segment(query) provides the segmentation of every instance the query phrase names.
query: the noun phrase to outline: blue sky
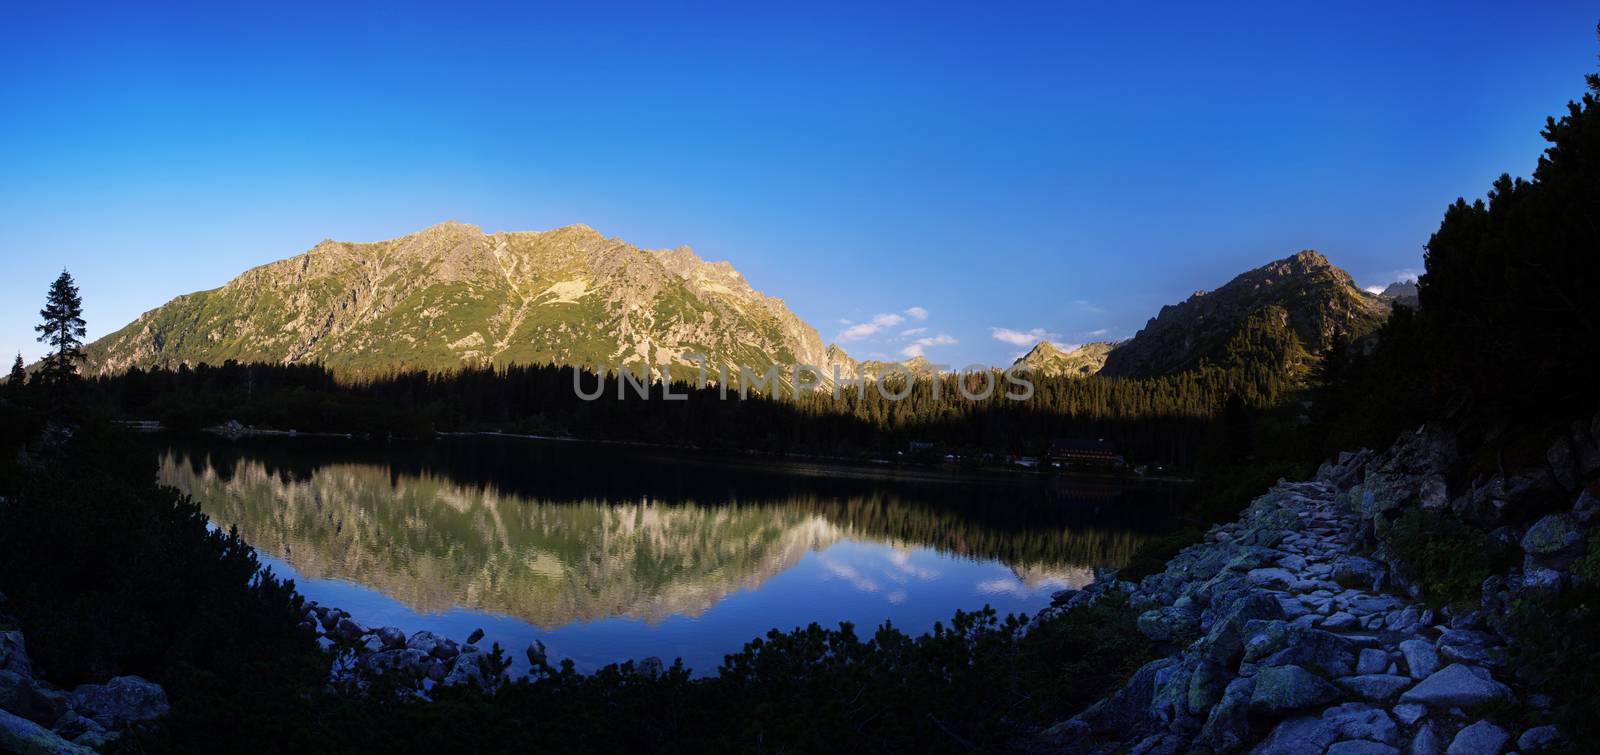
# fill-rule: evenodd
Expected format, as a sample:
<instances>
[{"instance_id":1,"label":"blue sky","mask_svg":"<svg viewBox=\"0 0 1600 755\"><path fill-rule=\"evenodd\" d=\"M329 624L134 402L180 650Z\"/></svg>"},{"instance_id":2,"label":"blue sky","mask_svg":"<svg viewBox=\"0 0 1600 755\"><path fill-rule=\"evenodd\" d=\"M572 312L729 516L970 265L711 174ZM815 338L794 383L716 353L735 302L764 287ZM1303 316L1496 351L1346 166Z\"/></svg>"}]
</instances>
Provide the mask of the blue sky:
<instances>
[{"instance_id":1,"label":"blue sky","mask_svg":"<svg viewBox=\"0 0 1600 755\"><path fill-rule=\"evenodd\" d=\"M643 4L481 5L333 4L4 4L0 20L0 349L39 356L32 330L46 286L65 265L83 287L91 337L103 335L178 294L219 285L248 267L301 252L323 238L376 241L452 218L491 230L532 230L579 222L647 248L688 244L709 259L730 259L758 289L782 297L826 339L871 332L844 344L858 358L920 350L939 363L1006 362L1019 351L997 328L1070 342L1131 336L1160 306L1302 248L1318 248L1367 286L1421 266L1421 248L1454 197L1479 197L1498 173L1528 174L1537 160L1543 119L1583 92L1582 75L1596 67L1595 6L1572 3L1118 5L1061 2L1045 4Z\"/></svg>"}]
</instances>

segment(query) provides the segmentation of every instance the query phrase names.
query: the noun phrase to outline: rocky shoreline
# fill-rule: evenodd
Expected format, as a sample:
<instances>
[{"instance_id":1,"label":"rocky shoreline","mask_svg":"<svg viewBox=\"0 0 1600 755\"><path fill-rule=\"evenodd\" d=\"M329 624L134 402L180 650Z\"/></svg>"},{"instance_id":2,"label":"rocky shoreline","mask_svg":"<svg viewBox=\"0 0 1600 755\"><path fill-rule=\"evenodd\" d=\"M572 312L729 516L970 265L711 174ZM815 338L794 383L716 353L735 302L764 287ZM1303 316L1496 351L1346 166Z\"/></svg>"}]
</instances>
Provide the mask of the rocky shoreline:
<instances>
[{"instance_id":1,"label":"rocky shoreline","mask_svg":"<svg viewBox=\"0 0 1600 755\"><path fill-rule=\"evenodd\" d=\"M1211 528L1204 542L1183 550L1166 568L1135 583L1110 579L1061 598L1045 616L1117 591L1142 611L1138 630L1167 649L1166 656L1142 666L1120 690L1046 732L1039 749L1080 753L1159 753L1208 752L1380 754L1485 753L1564 751L1567 746L1549 714L1556 701L1522 679L1533 676L1511 666L1508 640L1495 632L1491 618L1513 600L1549 598L1579 578L1567 570L1600 506L1583 484L1600 473L1600 417L1589 427L1578 425L1547 454L1548 468L1482 479L1452 498L1445 480L1458 457L1450 434L1426 426L1383 453L1344 453L1307 482L1281 482L1250 505L1236 522ZM1499 522L1492 537L1522 549L1522 566L1485 579L1478 604L1430 607L1385 538L1398 515L1412 509L1447 512L1467 520ZM1517 525L1517 513L1538 512L1536 501L1572 501L1571 506Z\"/></svg>"},{"instance_id":2,"label":"rocky shoreline","mask_svg":"<svg viewBox=\"0 0 1600 755\"><path fill-rule=\"evenodd\" d=\"M83 684L71 690L62 690L35 676L22 633L18 630L0 631L0 751L20 753L91 753L116 741L127 728L159 717L169 710L167 696L159 685L137 676L116 676L101 684Z\"/></svg>"}]
</instances>

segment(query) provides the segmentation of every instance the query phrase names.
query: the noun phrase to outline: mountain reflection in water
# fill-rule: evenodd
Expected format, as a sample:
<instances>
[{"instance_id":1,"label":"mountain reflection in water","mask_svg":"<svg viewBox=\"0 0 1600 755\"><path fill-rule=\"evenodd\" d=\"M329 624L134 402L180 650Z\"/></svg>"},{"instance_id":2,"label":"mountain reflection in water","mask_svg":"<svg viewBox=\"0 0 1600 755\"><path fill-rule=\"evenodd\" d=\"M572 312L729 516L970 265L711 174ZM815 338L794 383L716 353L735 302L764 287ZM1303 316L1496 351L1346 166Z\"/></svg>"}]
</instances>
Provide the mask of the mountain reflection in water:
<instances>
[{"instance_id":1,"label":"mountain reflection in water","mask_svg":"<svg viewBox=\"0 0 1600 755\"><path fill-rule=\"evenodd\" d=\"M342 606L370 625L396 613L362 617L363 593L331 589L334 583L354 583L404 606L394 623L410 632L427 627L429 615L496 614L533 625L521 634L555 640L586 634L571 653L591 665L642 655L689 655L701 672L767 628L791 622L857 620L873 626L887 619L916 632L959 609L1038 610L1055 590L1089 583L1094 565L1120 565L1165 517L1175 496L1170 490L1119 488L1113 484L904 480L865 470L764 461L720 462L706 457L617 446L487 438L457 438L415 444L287 439L238 442L172 441L159 448L160 480L190 494L219 526L234 528L309 597ZM648 635L664 623L690 622L658 651Z\"/></svg>"}]
</instances>

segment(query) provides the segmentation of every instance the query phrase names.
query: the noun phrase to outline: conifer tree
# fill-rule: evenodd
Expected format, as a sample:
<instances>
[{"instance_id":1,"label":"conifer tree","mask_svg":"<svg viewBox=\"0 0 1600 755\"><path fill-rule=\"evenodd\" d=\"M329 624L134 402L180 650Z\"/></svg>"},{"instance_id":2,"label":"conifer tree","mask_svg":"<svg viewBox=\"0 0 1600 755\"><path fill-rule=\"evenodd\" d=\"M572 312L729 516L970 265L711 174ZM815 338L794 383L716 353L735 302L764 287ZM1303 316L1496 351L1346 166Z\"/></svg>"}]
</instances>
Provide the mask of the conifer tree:
<instances>
[{"instance_id":1,"label":"conifer tree","mask_svg":"<svg viewBox=\"0 0 1600 755\"><path fill-rule=\"evenodd\" d=\"M53 351L45 357L40 369L40 377L45 383L60 384L78 379L77 363L83 359L81 351L82 339L86 333L86 324L82 316L82 300L70 274L65 269L53 283L48 293L46 306L39 311L43 322L34 329L40 334L36 340L49 344Z\"/></svg>"},{"instance_id":2,"label":"conifer tree","mask_svg":"<svg viewBox=\"0 0 1600 755\"><path fill-rule=\"evenodd\" d=\"M21 354L18 352L7 379L7 384L13 388L24 385L26 378L26 374L24 362Z\"/></svg>"}]
</instances>

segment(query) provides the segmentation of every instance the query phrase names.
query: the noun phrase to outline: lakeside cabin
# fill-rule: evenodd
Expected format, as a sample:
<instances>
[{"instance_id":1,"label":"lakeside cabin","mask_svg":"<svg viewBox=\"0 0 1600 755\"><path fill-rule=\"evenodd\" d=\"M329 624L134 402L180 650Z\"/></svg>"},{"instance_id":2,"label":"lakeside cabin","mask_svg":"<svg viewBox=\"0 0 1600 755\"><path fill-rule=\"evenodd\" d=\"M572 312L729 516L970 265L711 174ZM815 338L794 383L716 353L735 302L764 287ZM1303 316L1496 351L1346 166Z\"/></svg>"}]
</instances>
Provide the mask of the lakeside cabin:
<instances>
[{"instance_id":1,"label":"lakeside cabin","mask_svg":"<svg viewBox=\"0 0 1600 755\"><path fill-rule=\"evenodd\" d=\"M1058 439L1052 442L1046 457L1053 466L1062 467L1084 467L1118 469L1125 467L1126 462L1114 442L1102 439L1092 440Z\"/></svg>"}]
</instances>

